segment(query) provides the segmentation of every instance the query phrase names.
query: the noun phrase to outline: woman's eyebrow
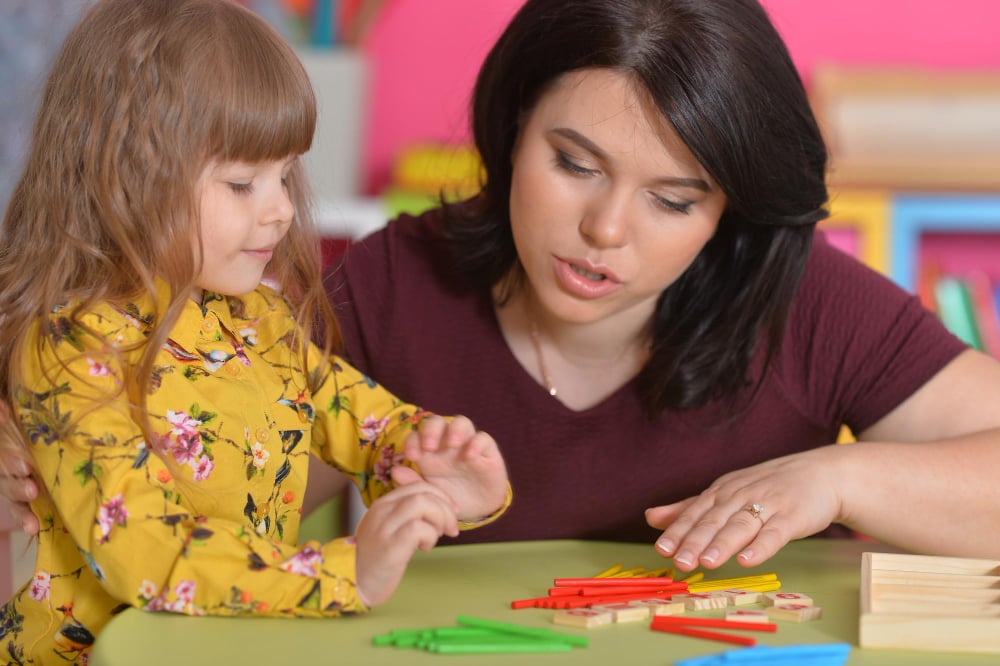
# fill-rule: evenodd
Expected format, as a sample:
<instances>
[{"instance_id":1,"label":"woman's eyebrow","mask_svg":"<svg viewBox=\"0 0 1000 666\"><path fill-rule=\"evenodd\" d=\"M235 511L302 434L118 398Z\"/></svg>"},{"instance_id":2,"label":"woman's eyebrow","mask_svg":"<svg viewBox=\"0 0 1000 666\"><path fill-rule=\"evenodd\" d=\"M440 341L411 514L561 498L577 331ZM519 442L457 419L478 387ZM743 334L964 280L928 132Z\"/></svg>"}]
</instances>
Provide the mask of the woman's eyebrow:
<instances>
[{"instance_id":1,"label":"woman's eyebrow","mask_svg":"<svg viewBox=\"0 0 1000 666\"><path fill-rule=\"evenodd\" d=\"M608 159L608 154L588 138L574 129L560 127L550 130L550 134L555 134L575 143L592 154L598 159L604 161ZM659 184L692 188L706 193L712 191L711 185L705 180L698 178L676 177L666 177L655 180Z\"/></svg>"}]
</instances>

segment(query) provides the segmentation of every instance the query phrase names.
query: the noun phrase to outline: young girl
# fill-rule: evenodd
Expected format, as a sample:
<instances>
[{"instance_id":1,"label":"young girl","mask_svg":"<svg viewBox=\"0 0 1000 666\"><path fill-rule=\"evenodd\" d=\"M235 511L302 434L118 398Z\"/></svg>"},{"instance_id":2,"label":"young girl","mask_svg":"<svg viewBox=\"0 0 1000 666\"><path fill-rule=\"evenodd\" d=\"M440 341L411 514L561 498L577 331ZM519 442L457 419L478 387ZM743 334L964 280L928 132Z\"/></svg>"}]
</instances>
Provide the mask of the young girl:
<instances>
[{"instance_id":1,"label":"young girl","mask_svg":"<svg viewBox=\"0 0 1000 666\"><path fill-rule=\"evenodd\" d=\"M430 549L441 535L490 521L510 502L505 468L494 441L461 417L448 421L400 401L331 353L338 331L324 297L297 156L310 148L317 110L308 78L289 47L259 18L227 0L103 0L71 31L47 81L28 161L3 222L0 264L0 380L22 434L7 440L28 442L44 491L31 507L41 518L36 575L3 609L0 639L9 658L18 663L85 663L95 635L125 605L190 614L312 616L362 612L391 596L415 548ZM372 504L354 538L295 546L310 451L352 477ZM322 349L308 342L319 326L326 343Z\"/></svg>"}]
</instances>

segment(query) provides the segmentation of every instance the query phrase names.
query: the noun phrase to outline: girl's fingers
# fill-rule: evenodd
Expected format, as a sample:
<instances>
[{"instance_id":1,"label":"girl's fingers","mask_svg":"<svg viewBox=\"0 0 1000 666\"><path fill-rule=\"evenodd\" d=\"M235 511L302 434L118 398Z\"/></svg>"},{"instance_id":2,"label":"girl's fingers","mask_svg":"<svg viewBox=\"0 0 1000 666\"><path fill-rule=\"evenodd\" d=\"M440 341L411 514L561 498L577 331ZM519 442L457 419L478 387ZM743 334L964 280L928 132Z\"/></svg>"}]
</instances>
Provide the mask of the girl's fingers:
<instances>
[{"instance_id":1,"label":"girl's fingers","mask_svg":"<svg viewBox=\"0 0 1000 666\"><path fill-rule=\"evenodd\" d=\"M411 468L404 465L394 465L390 471L390 475L393 481L399 486L409 485L423 480L423 477L416 471Z\"/></svg>"},{"instance_id":2,"label":"girl's fingers","mask_svg":"<svg viewBox=\"0 0 1000 666\"><path fill-rule=\"evenodd\" d=\"M422 481L399 487L375 501L369 509L375 508L378 512L391 514L381 520L388 531L396 531L407 522L415 520L425 521L435 526L441 532L455 537L458 533L456 508L451 498L438 488Z\"/></svg>"},{"instance_id":3,"label":"girl's fingers","mask_svg":"<svg viewBox=\"0 0 1000 666\"><path fill-rule=\"evenodd\" d=\"M437 451L445 431L448 422L440 416L434 415L423 420L420 424L417 434L417 440L420 451Z\"/></svg>"},{"instance_id":4,"label":"girl's fingers","mask_svg":"<svg viewBox=\"0 0 1000 666\"><path fill-rule=\"evenodd\" d=\"M454 417L446 426L443 438L446 448L455 449L462 447L476 435L476 430L472 422L466 417L460 415Z\"/></svg>"}]
</instances>

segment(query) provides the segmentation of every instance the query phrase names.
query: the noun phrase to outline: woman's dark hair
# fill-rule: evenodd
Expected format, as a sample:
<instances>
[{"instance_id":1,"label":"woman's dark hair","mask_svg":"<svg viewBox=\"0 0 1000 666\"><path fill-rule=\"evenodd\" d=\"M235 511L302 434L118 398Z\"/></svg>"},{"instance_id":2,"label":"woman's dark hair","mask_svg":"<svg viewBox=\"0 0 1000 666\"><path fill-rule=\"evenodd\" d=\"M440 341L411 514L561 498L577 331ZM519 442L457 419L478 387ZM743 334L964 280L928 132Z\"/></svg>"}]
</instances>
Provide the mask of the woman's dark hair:
<instances>
[{"instance_id":1,"label":"woman's dark hair","mask_svg":"<svg viewBox=\"0 0 1000 666\"><path fill-rule=\"evenodd\" d=\"M446 233L455 241L459 266L479 288L491 288L514 271L521 276L509 215L513 151L523 113L532 109L560 75L584 68L608 68L624 73L643 88L697 159L724 191L728 202L717 231L685 273L662 293L652 324L652 355L636 381L649 412L702 406L716 399L734 400L750 384L755 352L770 354L780 345L790 307L809 255L815 224L826 216L826 149L800 79L781 38L757 0L527 0L489 53L479 73L471 103L474 140L484 163L485 181L477 197L444 208Z\"/></svg>"}]
</instances>

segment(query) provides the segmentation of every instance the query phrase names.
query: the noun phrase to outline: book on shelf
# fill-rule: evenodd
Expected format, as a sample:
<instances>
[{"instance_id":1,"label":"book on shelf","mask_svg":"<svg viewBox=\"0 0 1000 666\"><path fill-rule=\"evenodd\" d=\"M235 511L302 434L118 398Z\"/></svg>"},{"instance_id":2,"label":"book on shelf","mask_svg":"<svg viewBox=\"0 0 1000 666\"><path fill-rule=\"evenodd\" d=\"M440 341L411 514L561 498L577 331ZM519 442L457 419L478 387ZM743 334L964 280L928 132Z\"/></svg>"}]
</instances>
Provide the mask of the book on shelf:
<instances>
[{"instance_id":1,"label":"book on shelf","mask_svg":"<svg viewBox=\"0 0 1000 666\"><path fill-rule=\"evenodd\" d=\"M974 271L965 276L965 281L970 292L974 314L983 351L996 358L1000 358L1000 307L997 303L997 296L1000 292L1000 284L995 286L991 284L990 278L984 271Z\"/></svg>"},{"instance_id":2,"label":"book on shelf","mask_svg":"<svg viewBox=\"0 0 1000 666\"><path fill-rule=\"evenodd\" d=\"M1000 283L994 284L984 271L971 271L964 275L940 275L928 289L933 295L933 309L951 332L972 347L1000 359Z\"/></svg>"},{"instance_id":3,"label":"book on shelf","mask_svg":"<svg viewBox=\"0 0 1000 666\"><path fill-rule=\"evenodd\" d=\"M943 276L936 282L934 290L938 313L942 321L951 332L967 344L979 350L983 349L970 290L962 279L951 276Z\"/></svg>"}]
</instances>

